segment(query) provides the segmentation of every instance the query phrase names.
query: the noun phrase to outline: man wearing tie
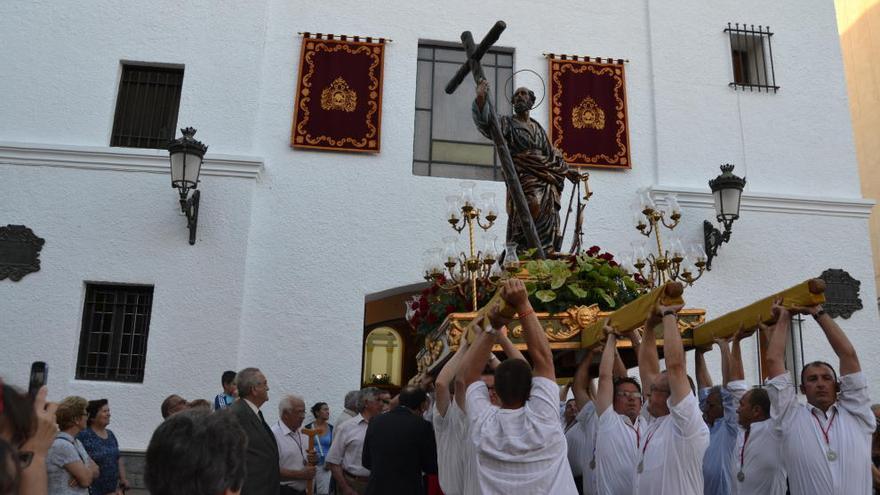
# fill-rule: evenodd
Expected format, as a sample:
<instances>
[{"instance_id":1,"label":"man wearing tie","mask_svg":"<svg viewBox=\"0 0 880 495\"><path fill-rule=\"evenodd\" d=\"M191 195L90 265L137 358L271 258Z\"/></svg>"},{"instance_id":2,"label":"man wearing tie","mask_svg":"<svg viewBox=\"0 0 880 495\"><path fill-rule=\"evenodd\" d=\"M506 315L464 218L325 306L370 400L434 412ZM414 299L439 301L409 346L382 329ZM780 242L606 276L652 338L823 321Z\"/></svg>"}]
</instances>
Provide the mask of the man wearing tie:
<instances>
[{"instance_id":1,"label":"man wearing tie","mask_svg":"<svg viewBox=\"0 0 880 495\"><path fill-rule=\"evenodd\" d=\"M240 495L278 495L280 484L279 453L275 438L260 409L268 399L268 384L266 378L258 368L246 368L237 373L236 382L239 393L239 399L230 408L234 413L248 438L246 457L246 476Z\"/></svg>"}]
</instances>

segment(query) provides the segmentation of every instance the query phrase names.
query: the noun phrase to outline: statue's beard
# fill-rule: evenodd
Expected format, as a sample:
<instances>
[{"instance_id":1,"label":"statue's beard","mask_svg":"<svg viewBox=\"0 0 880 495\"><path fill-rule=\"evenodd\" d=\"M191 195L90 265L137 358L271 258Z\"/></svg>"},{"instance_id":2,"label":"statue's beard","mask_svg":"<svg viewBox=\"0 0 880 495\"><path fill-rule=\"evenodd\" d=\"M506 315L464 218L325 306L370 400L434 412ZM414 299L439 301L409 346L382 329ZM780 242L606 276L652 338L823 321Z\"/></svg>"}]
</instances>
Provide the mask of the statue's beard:
<instances>
[{"instance_id":1,"label":"statue's beard","mask_svg":"<svg viewBox=\"0 0 880 495\"><path fill-rule=\"evenodd\" d=\"M531 109L531 105L528 101L518 100L514 102L514 109L515 113L520 114L527 112Z\"/></svg>"}]
</instances>

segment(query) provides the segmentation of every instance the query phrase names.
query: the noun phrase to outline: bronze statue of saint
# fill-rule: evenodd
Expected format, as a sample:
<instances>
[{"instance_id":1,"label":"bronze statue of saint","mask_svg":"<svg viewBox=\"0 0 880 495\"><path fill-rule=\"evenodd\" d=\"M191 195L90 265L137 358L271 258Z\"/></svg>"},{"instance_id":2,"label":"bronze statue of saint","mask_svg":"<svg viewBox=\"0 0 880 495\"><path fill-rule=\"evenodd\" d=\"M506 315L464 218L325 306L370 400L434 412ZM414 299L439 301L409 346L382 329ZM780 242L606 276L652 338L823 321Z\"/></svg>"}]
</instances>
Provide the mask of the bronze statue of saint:
<instances>
[{"instance_id":1,"label":"bronze statue of saint","mask_svg":"<svg viewBox=\"0 0 880 495\"><path fill-rule=\"evenodd\" d=\"M536 101L534 92L522 86L514 92L511 102L514 108L514 116L499 116L499 123L509 150L543 249L547 253L560 251L563 234L560 230L559 211L561 207L561 196L566 178L576 184L580 177L577 170L569 168L558 150L551 145L547 133L538 122L530 118L529 113ZM491 139L488 107L485 103L489 83L484 79L478 85L472 111L474 121L481 134ZM508 189L506 204L508 216L506 242L516 242L520 249L526 249L529 245L522 227L513 212L513 203Z\"/></svg>"}]
</instances>

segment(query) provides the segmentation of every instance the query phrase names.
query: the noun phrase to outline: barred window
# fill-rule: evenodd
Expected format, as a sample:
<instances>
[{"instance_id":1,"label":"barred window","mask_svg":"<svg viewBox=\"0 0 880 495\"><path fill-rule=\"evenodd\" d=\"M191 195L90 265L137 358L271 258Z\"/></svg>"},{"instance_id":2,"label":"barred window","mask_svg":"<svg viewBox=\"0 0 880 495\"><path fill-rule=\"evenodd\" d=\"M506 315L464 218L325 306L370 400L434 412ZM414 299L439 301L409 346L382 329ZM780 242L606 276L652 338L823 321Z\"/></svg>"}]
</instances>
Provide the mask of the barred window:
<instances>
[{"instance_id":1,"label":"barred window","mask_svg":"<svg viewBox=\"0 0 880 495\"><path fill-rule=\"evenodd\" d=\"M479 133L472 121L471 108L474 97L473 81L470 75L456 92L451 95L445 93L444 88L467 58L461 44L438 42L420 42L418 49L413 171L415 175L499 181L503 179L499 161L492 142ZM482 57L482 66L490 86L490 95L499 115L510 114L511 106L505 95L505 82L512 76L514 50L507 48L492 48Z\"/></svg>"},{"instance_id":2,"label":"barred window","mask_svg":"<svg viewBox=\"0 0 880 495\"><path fill-rule=\"evenodd\" d=\"M145 361L152 303L153 286L97 284L87 283L76 372L76 379L130 382L143 382Z\"/></svg>"},{"instance_id":3,"label":"barred window","mask_svg":"<svg viewBox=\"0 0 880 495\"><path fill-rule=\"evenodd\" d=\"M182 85L183 67L146 65L135 63L123 63L110 146L121 147L166 149L169 142L174 138L177 121Z\"/></svg>"},{"instance_id":4,"label":"barred window","mask_svg":"<svg viewBox=\"0 0 880 495\"><path fill-rule=\"evenodd\" d=\"M733 81L728 84L735 89L745 89L770 92L771 88L775 93L779 88L775 81L775 72L773 62L771 40L772 33L768 27L759 25L756 30L754 25L749 26L736 23L733 27L729 22L727 27L724 31L729 34L732 60Z\"/></svg>"}]
</instances>

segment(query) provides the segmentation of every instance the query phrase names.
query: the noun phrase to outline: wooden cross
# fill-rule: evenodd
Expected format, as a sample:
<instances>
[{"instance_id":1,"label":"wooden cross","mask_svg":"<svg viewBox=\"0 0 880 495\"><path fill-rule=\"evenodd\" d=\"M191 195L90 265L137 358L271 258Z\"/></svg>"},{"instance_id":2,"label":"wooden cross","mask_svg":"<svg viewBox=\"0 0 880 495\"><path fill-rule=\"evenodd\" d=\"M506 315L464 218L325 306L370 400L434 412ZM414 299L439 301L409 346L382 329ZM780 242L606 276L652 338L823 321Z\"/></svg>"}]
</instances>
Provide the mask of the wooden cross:
<instances>
[{"instance_id":1,"label":"wooden cross","mask_svg":"<svg viewBox=\"0 0 880 495\"><path fill-rule=\"evenodd\" d=\"M484 104L488 107L490 130L491 135L502 166L503 176L514 205L514 211L530 247L536 249L535 254L539 259L544 259L545 255L520 182L508 147L501 130L496 111L488 94ZM478 46L475 46L471 31L464 31L461 35L461 40L467 55L467 59L447 85L444 92L451 95L463 81L469 72L473 75L474 81L478 84L485 78L483 69L480 62L482 57L499 38L506 25L503 21L497 21Z\"/></svg>"},{"instance_id":2,"label":"wooden cross","mask_svg":"<svg viewBox=\"0 0 880 495\"><path fill-rule=\"evenodd\" d=\"M308 436L308 447L306 452L311 455L315 453L314 446L315 448L315 437L318 433L318 429L308 429L304 428L300 431L304 434ZM307 495L314 495L315 478L308 481L307 488ZM313 467L315 466L315 464L306 460L308 466Z\"/></svg>"}]
</instances>

